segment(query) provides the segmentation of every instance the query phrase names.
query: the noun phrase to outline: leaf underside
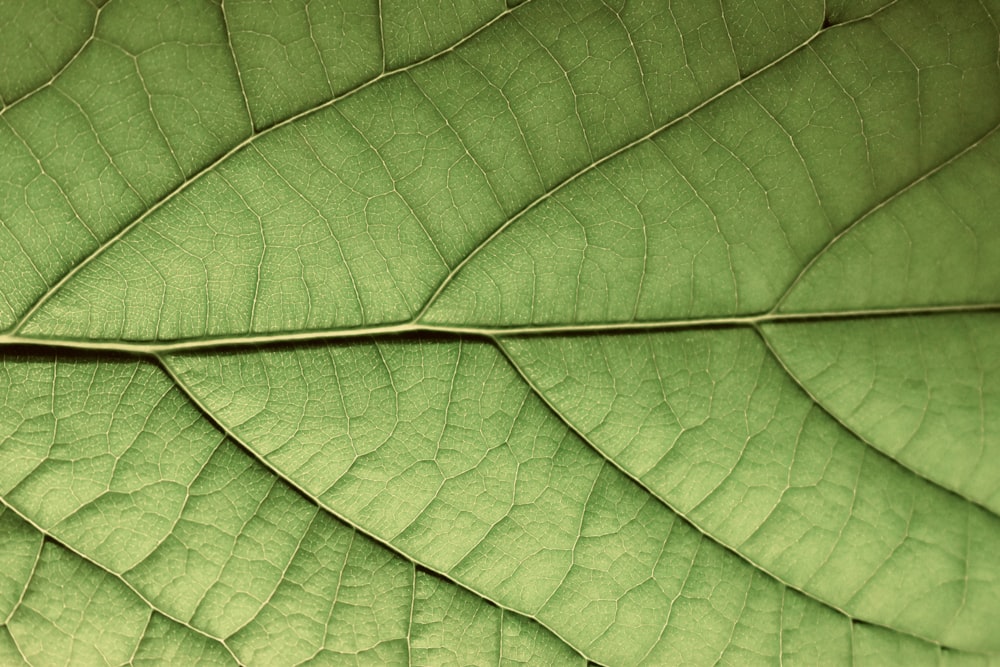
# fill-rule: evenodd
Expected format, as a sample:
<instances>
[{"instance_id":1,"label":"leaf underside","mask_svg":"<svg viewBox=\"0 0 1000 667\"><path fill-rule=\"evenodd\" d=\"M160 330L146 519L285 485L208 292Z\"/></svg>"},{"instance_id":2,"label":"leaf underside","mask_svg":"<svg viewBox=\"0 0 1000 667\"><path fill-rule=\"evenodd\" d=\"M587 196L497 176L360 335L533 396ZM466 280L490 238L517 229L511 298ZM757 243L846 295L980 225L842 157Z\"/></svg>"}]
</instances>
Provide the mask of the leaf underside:
<instances>
[{"instance_id":1,"label":"leaf underside","mask_svg":"<svg viewBox=\"0 0 1000 667\"><path fill-rule=\"evenodd\" d=\"M1000 664L1000 3L995 0L660 1L648 0L432 0L0 2L0 664L801 665Z\"/></svg>"}]
</instances>

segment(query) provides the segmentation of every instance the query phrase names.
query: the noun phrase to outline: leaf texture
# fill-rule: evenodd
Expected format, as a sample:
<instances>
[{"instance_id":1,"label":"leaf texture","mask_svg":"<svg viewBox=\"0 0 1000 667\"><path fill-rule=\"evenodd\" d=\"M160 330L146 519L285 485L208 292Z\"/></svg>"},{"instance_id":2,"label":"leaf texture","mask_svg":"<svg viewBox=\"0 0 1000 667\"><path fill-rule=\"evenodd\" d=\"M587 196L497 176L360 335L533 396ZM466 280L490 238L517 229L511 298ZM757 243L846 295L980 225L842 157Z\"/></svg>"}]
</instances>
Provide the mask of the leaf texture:
<instances>
[{"instance_id":1,"label":"leaf texture","mask_svg":"<svg viewBox=\"0 0 1000 667\"><path fill-rule=\"evenodd\" d=\"M0 3L0 653L0 664L843 665L1000 663L1000 348L1000 6L993 0L688 1L402 0L51 3Z\"/></svg>"}]
</instances>

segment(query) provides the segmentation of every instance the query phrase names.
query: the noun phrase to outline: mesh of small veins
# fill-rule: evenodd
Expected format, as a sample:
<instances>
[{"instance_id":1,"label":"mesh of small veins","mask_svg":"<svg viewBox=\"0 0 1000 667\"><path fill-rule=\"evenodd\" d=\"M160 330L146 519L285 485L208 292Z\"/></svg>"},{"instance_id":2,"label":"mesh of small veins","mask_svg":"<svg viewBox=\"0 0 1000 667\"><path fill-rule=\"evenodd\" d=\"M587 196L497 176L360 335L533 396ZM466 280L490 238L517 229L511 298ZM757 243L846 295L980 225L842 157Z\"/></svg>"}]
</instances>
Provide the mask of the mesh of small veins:
<instances>
[{"instance_id":1,"label":"mesh of small veins","mask_svg":"<svg viewBox=\"0 0 1000 667\"><path fill-rule=\"evenodd\" d=\"M362 653L376 661L423 661L418 649L466 651L504 644L468 642L466 635L448 638L456 623L472 623L488 638L505 632L497 608L418 571L415 589L413 566L327 516L218 434L159 370L146 363L71 360L5 363L12 379L8 405L29 405L7 426L3 484L5 500L88 557L86 563L52 543L42 548L42 535L7 512L4 517L17 537L5 545L10 585L0 590L10 615L9 628L22 654L64 648L68 633L92 640L103 635L83 625L68 630L59 610L81 606L58 573L36 580L30 571L61 573L82 568L86 575L69 577L85 586L86 620L99 626L104 603L130 618L106 650L131 651L142 638L150 608L108 574L115 573L152 604L173 640L220 648L188 628L222 640L243 662L299 661L324 649L340 654ZM587 646L611 662L668 661L680 655L706 660L717 651L744 660L815 651L846 655L851 650L849 618L783 587L697 533L661 505L635 494L629 482L586 447L572 447L526 388L493 381L501 400L511 401L506 420L491 426L512 433L492 461L480 459L471 441L432 433L425 446L443 450L427 463L453 475L422 503L406 472L388 479L405 486L410 494L368 502L395 502L404 527L372 525L377 536L414 552L471 501L467 523L451 521L453 535L427 552L432 567L455 560L451 573L546 622L593 637L593 628L571 626L622 619L635 643L635 626L647 627L646 640L624 652L616 644ZM354 496L355 480L379 472L380 464L409 467L388 442L370 451L381 460L351 454L354 468L325 494L303 489L325 506L340 494ZM507 512L470 492L507 467L518 475ZM459 355L443 344L437 354L459 356L496 373L512 373L489 345L473 344ZM531 655L566 647L542 630L526 630L528 647L511 640L510 650ZM490 425L467 423L484 417L456 400L448 429L489 432ZM451 377L426 378L440 383L439 402L447 388L465 395L458 362ZM662 631L664 627L705 627L711 618L717 631L707 636ZM16 393L35 395L47 383L49 401L23 401ZM423 348L407 346L380 355L427 355ZM531 552L550 561L544 569L523 566ZM53 444L51 434L58 429L78 435ZM449 368L426 360L401 367ZM824 645L807 629L819 625L827 637ZM532 473L534 465L549 468L548 480ZM276 394L271 409L292 409ZM518 628L528 622L516 616L504 617ZM492 568L472 568L471 562L486 559ZM512 487L486 483L486 492ZM318 359L329 358L330 350L318 349ZM435 622L445 608L454 616ZM532 457L512 466L515 455ZM362 438L351 449L366 451ZM722 568L722 583L711 575Z\"/></svg>"},{"instance_id":2,"label":"mesh of small veins","mask_svg":"<svg viewBox=\"0 0 1000 667\"><path fill-rule=\"evenodd\" d=\"M333 328L409 320L447 280L451 282L424 315L427 322L493 325L659 320L754 312L770 307L794 283L783 304L822 304L831 309L989 300L994 297L996 241L982 212L996 149L996 59L951 48L965 42L996 44L995 6L969 2L942 11L913 1L866 21L813 36L821 16L783 15L785 6L759 3L748 12L798 27L777 39L735 3L644 22L633 12L536 0L508 13L500 6L439 32L435 20L418 30L405 9L291 17L310 30L282 34L285 23L228 2L224 19L210 6L174 11L165 34L131 22L128 2L107 5L66 72L4 112L3 147L12 176L2 215L12 259L0 269L16 290L4 291L0 320L34 334L141 340ZM616 563L588 563L583 519L530 562L487 540L464 551L459 540L426 545L398 523L444 525L459 518L498 541L504 531L537 532L546 522L517 521L497 509L532 478L528 474L486 475L502 468L499 432L479 425L479 454L441 449L452 414L450 399L403 422L386 412L380 436L357 449L348 415L371 398L329 384L339 373L271 379L290 370L288 354L172 359L188 390L271 465L313 496L404 552L547 624L589 655L632 661L691 653L688 617L710 608L716 647L698 637L706 662L729 649L747 660L787 653L787 600L813 623L830 624L832 645L847 650L845 619L783 587L706 541L564 430L491 347L472 345L450 379L457 384L462 363L501 374L505 391L529 406L529 419L507 404L495 417L560 433L558 454L590 461L594 479L565 477L577 500L542 518L587 515L593 503L621 524L605 536L622 551ZM540 388L565 418L629 473L731 547L821 598L905 630L979 648L961 614L973 615L997 577L985 556L995 552L995 516L958 500L869 451L805 398L749 333L701 337L703 346L739 352L731 361L755 391L743 413L714 414L692 398L690 408L719 450L690 480L659 476L639 435L592 436L558 389ZM925 448L904 415L872 435L870 419L850 420L859 403L877 406L877 394L843 398L807 366L801 376L840 419L894 457ZM455 347L396 350L397 368L363 345L347 350L368 379L409 373L408 355L456 355ZM653 600L657 521L669 526L684 582ZM794 466L769 474L781 456L799 457L798 440L768 441L797 429L818 433L808 454L838 463L793 483ZM338 417L272 395L311 380L345 405ZM802 548L821 555L801 565L762 538L771 525L813 536ZM945 468L943 483L990 507L993 489L959 464ZM264 133L267 128L393 68L406 68L314 114ZM942 238L958 238L953 265L914 275L906 267L931 263ZM48 296L65 273L134 220L142 222ZM398 438L411 430L434 451L406 468ZM718 595L685 592L718 567L735 573ZM312 349L292 353L311 368L328 371L343 351ZM348 34L359 36L357 59L333 70L327 64ZM539 602L517 590L516 577L545 582L553 593ZM794 372L796 341L769 330L768 337ZM72 515L56 533L69 544L92 534ZM490 564L510 562L513 573L461 567L477 549ZM770 636L747 640L759 606L770 612ZM694 343L657 336L648 344L685 357ZM414 66L495 17L501 18L451 52ZM732 57L707 56L689 45L724 40ZM836 534L802 520L804 511L828 512ZM901 119L900 112L942 97L954 103ZM332 421L348 439L318 453ZM265 595L233 595L232 609L258 607ZM654 409L650 433L667 436L673 426ZM667 619L647 626L630 618L653 607ZM113 89L131 102L110 106L93 91ZM905 207L935 208L933 229ZM633 509L627 520L604 508L613 499ZM532 381L542 385L512 345L507 351ZM973 446L996 441L985 419ZM939 579L912 576L929 559ZM868 68L874 52L894 75ZM941 26L916 40L912 24ZM213 163L249 135L251 146ZM956 261L975 268L949 282ZM65 489L89 486L63 472ZM894 267L864 280L867 265ZM840 552L865 545L861 562ZM978 403L996 393L983 379ZM908 597L885 600L903 582ZM758 223L748 236L741 221L749 215ZM230 593L209 575L219 600ZM622 337L604 357L621 356ZM855 636L856 656L869 649ZM245 391L225 396L236 380Z\"/></svg>"},{"instance_id":3,"label":"mesh of small veins","mask_svg":"<svg viewBox=\"0 0 1000 667\"><path fill-rule=\"evenodd\" d=\"M0 598L10 640L26 660L43 662L61 654L88 665L102 655L114 665L147 651L151 661L196 646L210 656L256 664L295 664L308 660L355 656L362 662L437 664L436 654L492 661L526 658L559 662L573 661L575 653L528 619L502 610L426 573L323 512L218 433L157 368L146 363L61 361L53 378L51 361L5 363L4 373L21 374L14 393L48 382L52 403L33 403L8 394L5 399L26 406L5 436L4 463L10 463L2 483L5 499L84 557L70 552L6 509L0 518L4 525L4 577L0 582ZM78 434L53 443L50 434L61 428ZM39 421L48 421L50 439L37 438Z\"/></svg>"},{"instance_id":4,"label":"mesh of small veins","mask_svg":"<svg viewBox=\"0 0 1000 667\"><path fill-rule=\"evenodd\" d=\"M996 43L987 9L973 1L947 12L911 1L867 20L815 34L815 25L774 5L766 18L793 28L757 41L764 24L753 20L738 38L725 26L739 18L700 8L706 16L620 14L603 5L534 2L518 6L451 51L354 91L349 85L381 72L379 59L333 87L347 96L309 116L250 137L253 143L218 163L213 158L246 140L250 111L279 92L234 76L230 43L238 61L266 57L268 40L239 40L241 15L174 15L167 35L117 17L129 8L109 4L98 24L98 38L54 84L7 111L10 172L34 177L13 191L6 230L25 250L12 246L6 325L31 314L23 331L51 335L147 340L360 326L410 320L460 264L500 227L510 226L470 260L423 318L433 323L500 325L677 319L765 311L830 239L872 208L980 139L1000 116L995 56L962 53L958 43ZM950 296L981 296L995 278L995 241L973 200L945 218L981 258L982 274ZM130 221L142 221L49 297L42 297L70 269ZM329 87L301 63L298 78L279 60L269 77L293 82L328 99ZM727 58L688 47L696 37L732 50ZM52 125L76 129L72 161ZM920 116L915 99L953 99ZM130 103L108 106L94 91L116 93ZM97 172L68 177L81 158ZM929 33L913 31L914 21L941 27ZM197 54L204 71L182 66ZM942 209L964 198L954 195L937 204ZM282 107L282 117L310 106ZM58 183L83 183L63 194ZM53 209L40 216L37 198ZM885 68L869 67L874 52Z\"/></svg>"}]
</instances>

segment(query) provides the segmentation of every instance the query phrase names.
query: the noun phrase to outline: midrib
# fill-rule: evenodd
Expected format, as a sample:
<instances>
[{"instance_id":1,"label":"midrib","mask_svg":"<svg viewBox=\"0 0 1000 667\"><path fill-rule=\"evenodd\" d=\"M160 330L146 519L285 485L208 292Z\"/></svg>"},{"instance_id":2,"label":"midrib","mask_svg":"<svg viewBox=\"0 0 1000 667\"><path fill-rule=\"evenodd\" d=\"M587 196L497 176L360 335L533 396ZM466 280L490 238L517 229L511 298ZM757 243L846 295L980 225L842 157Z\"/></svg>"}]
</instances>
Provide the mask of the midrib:
<instances>
[{"instance_id":1,"label":"midrib","mask_svg":"<svg viewBox=\"0 0 1000 667\"><path fill-rule=\"evenodd\" d=\"M490 339L519 336L593 335L741 327L755 328L767 324L795 323L914 316L932 316L983 313L1000 313L1000 302L982 304L926 306L857 310L787 313L770 312L751 315L623 322L502 326L448 325L422 323L416 319L407 322L363 327L321 329L301 331L219 336L158 341L97 340L82 338L52 338L14 334L0 335L0 350L6 347L19 347L61 349L100 353L106 352L155 357L181 352L205 352L235 348L384 337L412 337L429 336L480 337Z\"/></svg>"}]
</instances>

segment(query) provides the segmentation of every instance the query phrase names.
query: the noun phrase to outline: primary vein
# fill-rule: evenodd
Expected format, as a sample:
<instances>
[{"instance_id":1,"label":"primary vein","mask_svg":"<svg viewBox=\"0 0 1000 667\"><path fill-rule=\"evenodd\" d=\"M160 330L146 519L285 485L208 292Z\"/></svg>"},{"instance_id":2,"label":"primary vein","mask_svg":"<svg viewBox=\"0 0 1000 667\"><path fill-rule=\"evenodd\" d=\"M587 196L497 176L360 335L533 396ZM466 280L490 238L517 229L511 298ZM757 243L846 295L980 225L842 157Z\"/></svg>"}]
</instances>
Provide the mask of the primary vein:
<instances>
[{"instance_id":1,"label":"primary vein","mask_svg":"<svg viewBox=\"0 0 1000 667\"><path fill-rule=\"evenodd\" d=\"M771 312L738 316L574 324L546 324L503 327L422 324L417 321L354 328L309 330L303 331L156 341L97 340L27 336L15 333L0 336L0 348L16 346L78 350L96 352L114 352L154 357L185 352L207 352L229 348L317 342L385 336L406 336L433 335L482 337L493 340L506 337L550 335L593 335L617 333L746 327L756 328L763 324L798 323L840 320L856 320L872 318L979 313L1000 313L1000 303L818 312L784 313Z\"/></svg>"}]
</instances>

